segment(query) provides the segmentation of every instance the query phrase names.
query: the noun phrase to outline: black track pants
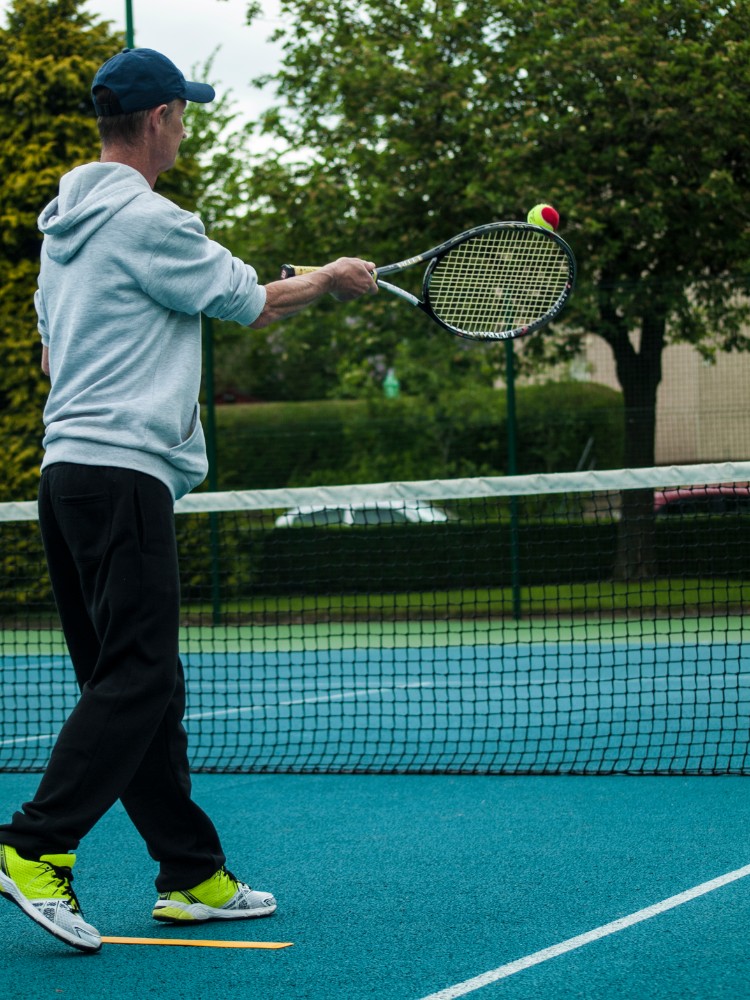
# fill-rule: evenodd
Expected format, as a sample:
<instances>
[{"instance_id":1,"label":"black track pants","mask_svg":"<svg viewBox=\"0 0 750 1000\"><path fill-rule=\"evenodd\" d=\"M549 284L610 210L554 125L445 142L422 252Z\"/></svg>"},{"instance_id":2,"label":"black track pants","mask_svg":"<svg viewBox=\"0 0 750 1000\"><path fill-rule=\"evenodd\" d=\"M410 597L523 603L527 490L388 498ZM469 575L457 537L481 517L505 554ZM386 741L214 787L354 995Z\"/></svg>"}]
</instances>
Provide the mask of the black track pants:
<instances>
[{"instance_id":1,"label":"black track pants","mask_svg":"<svg viewBox=\"0 0 750 1000\"><path fill-rule=\"evenodd\" d=\"M186 737L182 722L185 706L185 685L178 649L180 595L172 497L165 485L151 476L125 469L59 463L43 471L39 499L40 524L53 590L82 696L60 732L35 797L0 830L0 839L28 857L75 850L82 838L119 798L160 868L156 884L159 891L193 887L215 872L226 861L215 828L206 814L192 801Z\"/></svg>"}]
</instances>

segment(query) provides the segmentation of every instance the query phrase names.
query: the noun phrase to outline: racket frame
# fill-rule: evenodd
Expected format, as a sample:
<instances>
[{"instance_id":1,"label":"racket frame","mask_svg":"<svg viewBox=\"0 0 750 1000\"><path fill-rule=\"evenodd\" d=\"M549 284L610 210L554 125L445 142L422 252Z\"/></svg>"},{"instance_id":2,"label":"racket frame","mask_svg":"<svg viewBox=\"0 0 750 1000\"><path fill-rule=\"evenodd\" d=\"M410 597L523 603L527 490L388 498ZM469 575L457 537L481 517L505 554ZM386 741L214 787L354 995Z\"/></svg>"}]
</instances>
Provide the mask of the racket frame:
<instances>
[{"instance_id":1,"label":"racket frame","mask_svg":"<svg viewBox=\"0 0 750 1000\"><path fill-rule=\"evenodd\" d=\"M378 286L424 312L434 321L454 335L474 340L490 340L517 339L535 331L551 322L563 309L574 289L576 276L576 262L573 252L566 242L554 231L527 222L515 221L486 223L467 230L420 254L376 269L372 274ZM503 230L532 231L554 242L559 246L567 263L567 278L560 296L549 311L528 325L495 334L474 334L458 329L442 319L434 310L430 302L430 282L435 269L445 256L463 243L490 233ZM422 299L408 291L383 279L404 271L420 263L428 263L422 282ZM281 275L285 277L312 271L318 268L283 265Z\"/></svg>"}]
</instances>

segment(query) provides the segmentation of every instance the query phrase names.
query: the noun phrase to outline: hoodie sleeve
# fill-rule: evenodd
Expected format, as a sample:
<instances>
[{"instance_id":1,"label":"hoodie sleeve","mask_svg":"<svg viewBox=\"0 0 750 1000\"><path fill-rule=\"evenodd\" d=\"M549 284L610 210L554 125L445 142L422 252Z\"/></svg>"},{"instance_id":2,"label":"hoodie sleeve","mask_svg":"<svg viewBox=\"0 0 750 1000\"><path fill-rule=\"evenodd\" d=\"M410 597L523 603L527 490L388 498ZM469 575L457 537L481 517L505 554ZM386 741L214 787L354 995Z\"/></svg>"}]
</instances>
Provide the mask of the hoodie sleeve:
<instances>
[{"instance_id":1,"label":"hoodie sleeve","mask_svg":"<svg viewBox=\"0 0 750 1000\"><path fill-rule=\"evenodd\" d=\"M43 346L49 346L49 335L47 318L41 291L38 287L35 292L34 299L35 308L37 313L38 321L38 329Z\"/></svg>"},{"instance_id":2,"label":"hoodie sleeve","mask_svg":"<svg viewBox=\"0 0 750 1000\"><path fill-rule=\"evenodd\" d=\"M152 298L166 308L191 315L202 312L212 317L250 325L261 313L265 304L265 288L259 284L255 268L235 257L225 248L207 237L201 221L195 216L180 211L178 220L153 250L148 263L144 289Z\"/></svg>"}]
</instances>

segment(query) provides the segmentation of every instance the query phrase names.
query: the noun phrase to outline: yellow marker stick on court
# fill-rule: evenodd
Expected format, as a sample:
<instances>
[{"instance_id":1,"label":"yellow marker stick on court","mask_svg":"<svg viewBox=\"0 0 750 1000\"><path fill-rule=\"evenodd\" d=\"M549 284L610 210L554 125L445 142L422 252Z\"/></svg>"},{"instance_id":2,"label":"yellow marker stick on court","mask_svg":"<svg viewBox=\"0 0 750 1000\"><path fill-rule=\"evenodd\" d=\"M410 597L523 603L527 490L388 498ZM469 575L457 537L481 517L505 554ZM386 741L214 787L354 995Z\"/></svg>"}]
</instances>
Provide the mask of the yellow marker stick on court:
<instances>
[{"instance_id":1,"label":"yellow marker stick on court","mask_svg":"<svg viewBox=\"0 0 750 1000\"><path fill-rule=\"evenodd\" d=\"M293 942L266 942L207 940L150 938L124 937L101 937L102 943L117 944L180 946L258 949L279 949L292 946Z\"/></svg>"}]
</instances>

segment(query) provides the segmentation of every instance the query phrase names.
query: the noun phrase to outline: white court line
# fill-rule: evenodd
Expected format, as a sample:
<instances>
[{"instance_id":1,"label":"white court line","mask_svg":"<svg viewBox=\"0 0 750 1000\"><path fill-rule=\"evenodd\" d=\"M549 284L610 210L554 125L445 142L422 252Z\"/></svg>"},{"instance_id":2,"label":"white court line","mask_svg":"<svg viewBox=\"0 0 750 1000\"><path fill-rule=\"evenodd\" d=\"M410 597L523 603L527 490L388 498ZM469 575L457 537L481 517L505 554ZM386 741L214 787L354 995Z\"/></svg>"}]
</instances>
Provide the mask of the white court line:
<instances>
[{"instance_id":1,"label":"white court line","mask_svg":"<svg viewBox=\"0 0 750 1000\"><path fill-rule=\"evenodd\" d=\"M536 952L478 976L424 997L420 1000L453 1000L532 967L649 919L745 877L750 875L750 864L699 885L631 914L547 948Z\"/></svg>"},{"instance_id":2,"label":"white court line","mask_svg":"<svg viewBox=\"0 0 750 1000\"><path fill-rule=\"evenodd\" d=\"M246 706L196 713L186 714L183 721L194 721L202 719L236 716L251 712L263 711L270 708L285 707L306 704L332 702L379 694L413 688L432 687L432 681L422 681L386 687L354 689L350 691L304 697L271 704L262 703ZM56 739L57 733L12 738L0 741L0 747L17 745Z\"/></svg>"},{"instance_id":3,"label":"white court line","mask_svg":"<svg viewBox=\"0 0 750 1000\"><path fill-rule=\"evenodd\" d=\"M268 704L262 703L197 713L192 713L185 716L185 721L193 721L201 719L233 716L265 710L271 708L289 707L299 705L342 701L361 697L414 688L433 687L433 681L420 681L381 687L354 689L348 691L303 697Z\"/></svg>"},{"instance_id":4,"label":"white court line","mask_svg":"<svg viewBox=\"0 0 750 1000\"><path fill-rule=\"evenodd\" d=\"M464 686L460 680L454 681L446 678L446 683L442 686L433 681L412 682L390 686L354 689L349 691L303 697L270 704L264 703L187 714L184 718L185 722L206 719L235 716L261 711L271 708L341 701L401 690L425 688L434 688L439 691L443 687L450 689L458 689ZM559 683L559 679L555 681L518 682L506 680L499 682L491 681L483 685L477 685L475 679L474 686L484 686L488 689L502 689L507 687L548 686ZM17 745L54 739L58 734L52 733L0 740L0 747ZM741 674L737 678L750 680L750 675ZM580 683L580 681L567 681L571 683ZM430 997L424 1000L434 1000Z\"/></svg>"},{"instance_id":5,"label":"white court line","mask_svg":"<svg viewBox=\"0 0 750 1000\"><path fill-rule=\"evenodd\" d=\"M0 741L0 747L11 746L56 739L58 733L49 733L32 736L12 738Z\"/></svg>"}]
</instances>

